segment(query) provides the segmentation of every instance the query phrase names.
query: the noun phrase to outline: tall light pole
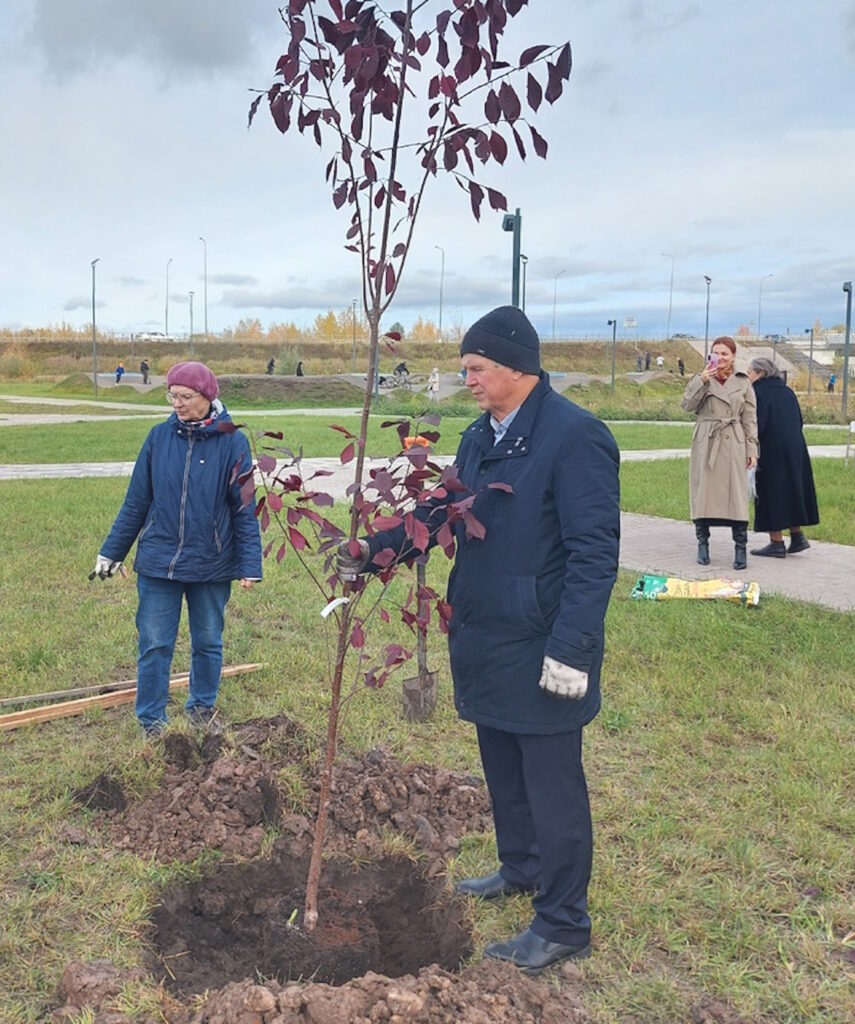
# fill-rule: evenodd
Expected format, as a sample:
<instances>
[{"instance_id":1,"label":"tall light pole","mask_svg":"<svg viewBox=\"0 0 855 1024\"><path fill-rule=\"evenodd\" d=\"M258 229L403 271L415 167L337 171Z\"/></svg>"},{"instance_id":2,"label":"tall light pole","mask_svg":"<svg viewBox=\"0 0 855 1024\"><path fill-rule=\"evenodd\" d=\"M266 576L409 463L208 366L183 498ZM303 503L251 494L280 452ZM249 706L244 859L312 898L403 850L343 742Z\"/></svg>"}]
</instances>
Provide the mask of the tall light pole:
<instances>
[{"instance_id":1,"label":"tall light pole","mask_svg":"<svg viewBox=\"0 0 855 1024\"><path fill-rule=\"evenodd\" d=\"M812 389L812 368L814 344L814 328L812 327L804 330L804 334L810 334L809 365L808 386L807 391L808 395L811 395Z\"/></svg>"},{"instance_id":2,"label":"tall light pole","mask_svg":"<svg viewBox=\"0 0 855 1024\"><path fill-rule=\"evenodd\" d=\"M846 303L846 311L844 345L843 366L842 407L844 422L847 418L848 385L849 377L849 362L851 327L852 297L852 282L848 281L843 284L843 291L847 294Z\"/></svg>"},{"instance_id":3,"label":"tall light pole","mask_svg":"<svg viewBox=\"0 0 855 1024\"><path fill-rule=\"evenodd\" d=\"M189 311L190 325L189 344L191 359L194 354L194 344L193 339L194 335L193 318L193 305L194 291L189 291Z\"/></svg>"},{"instance_id":4,"label":"tall light pole","mask_svg":"<svg viewBox=\"0 0 855 1024\"><path fill-rule=\"evenodd\" d=\"M557 284L558 278L565 274L567 270L560 270L554 277L553 311L552 314L552 340L555 341L556 335L556 317L557 295Z\"/></svg>"},{"instance_id":5,"label":"tall light pole","mask_svg":"<svg viewBox=\"0 0 855 1024\"><path fill-rule=\"evenodd\" d=\"M356 314L357 300L355 297L352 301L352 372L356 374Z\"/></svg>"},{"instance_id":6,"label":"tall light pole","mask_svg":"<svg viewBox=\"0 0 855 1024\"><path fill-rule=\"evenodd\" d=\"M762 294L763 282L768 278L774 276L771 272L761 277L758 290L758 306L757 331L758 339L762 339L761 321L762 319Z\"/></svg>"},{"instance_id":7,"label":"tall light pole","mask_svg":"<svg viewBox=\"0 0 855 1024\"><path fill-rule=\"evenodd\" d=\"M93 373L94 395L97 400L98 394L97 369L97 344L96 321L96 302L95 300L96 266L100 258L97 258L91 261L92 279L92 331L93 353Z\"/></svg>"},{"instance_id":8,"label":"tall light pole","mask_svg":"<svg viewBox=\"0 0 855 1024\"><path fill-rule=\"evenodd\" d=\"M518 207L514 214L506 214L503 219L502 230L513 233L512 279L512 289L511 304L516 307L520 306L519 285L521 230L521 214Z\"/></svg>"},{"instance_id":9,"label":"tall light pole","mask_svg":"<svg viewBox=\"0 0 855 1024\"><path fill-rule=\"evenodd\" d=\"M670 277L669 296L668 313L666 333L666 340L671 338L672 303L673 299L674 268L674 259L673 255L666 253L661 253L662 256L670 259Z\"/></svg>"},{"instance_id":10,"label":"tall light pole","mask_svg":"<svg viewBox=\"0 0 855 1024\"><path fill-rule=\"evenodd\" d=\"M203 285L204 315L204 330L206 343L208 339L208 309L207 286L207 245L205 237L199 236L199 240L203 243Z\"/></svg>"},{"instance_id":11,"label":"tall light pole","mask_svg":"<svg viewBox=\"0 0 855 1024\"><path fill-rule=\"evenodd\" d=\"M439 340L442 341L442 329L443 297L444 275L445 252L443 247L439 245L433 246L441 252L441 271L440 278L439 301L439 319L438 328Z\"/></svg>"},{"instance_id":12,"label":"tall light pole","mask_svg":"<svg viewBox=\"0 0 855 1024\"><path fill-rule=\"evenodd\" d=\"M612 341L611 364L611 389L614 393L615 387L616 346L616 319L607 319L607 324L612 327Z\"/></svg>"},{"instance_id":13,"label":"tall light pole","mask_svg":"<svg viewBox=\"0 0 855 1024\"><path fill-rule=\"evenodd\" d=\"M521 298L521 309L525 314L526 304L526 272L528 260L528 256L520 253L520 259L522 267Z\"/></svg>"},{"instance_id":14,"label":"tall light pole","mask_svg":"<svg viewBox=\"0 0 855 1024\"><path fill-rule=\"evenodd\" d=\"M706 283L706 306L705 329L705 338L704 353L705 361L708 357L709 353L709 318L710 290L711 278L704 274L704 279Z\"/></svg>"},{"instance_id":15,"label":"tall light pole","mask_svg":"<svg viewBox=\"0 0 855 1024\"><path fill-rule=\"evenodd\" d=\"M169 268L173 258L168 258L166 265L166 281L165 304L164 334L168 338L169 334L168 325L169 301Z\"/></svg>"}]
</instances>

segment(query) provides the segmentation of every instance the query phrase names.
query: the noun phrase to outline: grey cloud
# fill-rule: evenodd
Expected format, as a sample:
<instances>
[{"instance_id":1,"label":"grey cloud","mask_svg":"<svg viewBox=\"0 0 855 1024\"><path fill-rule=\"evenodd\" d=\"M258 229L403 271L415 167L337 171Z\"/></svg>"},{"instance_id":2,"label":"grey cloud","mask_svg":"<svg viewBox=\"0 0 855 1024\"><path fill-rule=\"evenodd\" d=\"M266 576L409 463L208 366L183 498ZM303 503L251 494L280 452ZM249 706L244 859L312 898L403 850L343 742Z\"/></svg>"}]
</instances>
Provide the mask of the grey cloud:
<instances>
[{"instance_id":1,"label":"grey cloud","mask_svg":"<svg viewBox=\"0 0 855 1024\"><path fill-rule=\"evenodd\" d=\"M642 0L634 0L626 8L626 19L636 31L648 33L669 32L697 18L701 12L700 6L695 3L686 4L675 11L671 5L647 3Z\"/></svg>"},{"instance_id":2,"label":"grey cloud","mask_svg":"<svg viewBox=\"0 0 855 1024\"><path fill-rule=\"evenodd\" d=\"M211 283L224 285L243 286L254 286L260 283L258 279L251 275L246 274L228 273L222 273L218 274L209 274L208 279Z\"/></svg>"},{"instance_id":3,"label":"grey cloud","mask_svg":"<svg viewBox=\"0 0 855 1024\"><path fill-rule=\"evenodd\" d=\"M131 276L123 276L116 279L119 284L130 287L137 287L146 285L148 282L143 279Z\"/></svg>"},{"instance_id":4,"label":"grey cloud","mask_svg":"<svg viewBox=\"0 0 855 1024\"><path fill-rule=\"evenodd\" d=\"M115 61L134 58L172 73L194 73L234 68L245 64L252 53L254 31L267 25L274 31L277 23L275 9L261 0L243 0L238 4L217 0L153 0L123 4L107 0L36 0L30 37L43 53L52 74L62 75L111 64Z\"/></svg>"},{"instance_id":5,"label":"grey cloud","mask_svg":"<svg viewBox=\"0 0 855 1024\"><path fill-rule=\"evenodd\" d=\"M91 309L92 302L90 296L71 296L63 306L63 311L73 311L79 309ZM102 300L96 300L95 308L103 308L105 304Z\"/></svg>"}]
</instances>

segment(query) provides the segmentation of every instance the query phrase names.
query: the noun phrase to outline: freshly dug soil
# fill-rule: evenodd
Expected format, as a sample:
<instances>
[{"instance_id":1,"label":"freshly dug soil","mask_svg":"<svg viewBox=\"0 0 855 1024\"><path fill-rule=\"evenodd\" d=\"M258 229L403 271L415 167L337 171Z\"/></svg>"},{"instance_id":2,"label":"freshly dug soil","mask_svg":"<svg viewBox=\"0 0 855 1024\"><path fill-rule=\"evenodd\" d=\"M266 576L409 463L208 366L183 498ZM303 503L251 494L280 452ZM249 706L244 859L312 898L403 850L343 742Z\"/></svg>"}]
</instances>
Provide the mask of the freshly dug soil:
<instances>
[{"instance_id":1,"label":"freshly dug soil","mask_svg":"<svg viewBox=\"0 0 855 1024\"><path fill-rule=\"evenodd\" d=\"M211 734L199 740L180 733L166 733L163 752L167 765L159 789L150 796L118 813L104 810L115 845L161 861L192 861L205 849L217 850L234 858L249 859L259 854L266 824L276 824L287 839L290 856L303 857L311 842L313 814L285 813L275 780L279 768L286 763L301 765L313 806L317 801L317 777L305 765L305 739L299 726L283 715L269 720L254 720L230 729L230 742ZM489 796L481 779L429 765L404 765L383 750L373 750L357 758L338 757L333 787L326 848L329 853L367 860L383 855L382 831L391 830L410 839L424 856L427 874L443 874L448 858L455 853L464 834L492 830ZM100 788L124 799L118 784L102 777Z\"/></svg>"},{"instance_id":2,"label":"freshly dug soil","mask_svg":"<svg viewBox=\"0 0 855 1024\"><path fill-rule=\"evenodd\" d=\"M301 979L341 984L369 971L395 977L415 972L433 962L454 971L472 951L461 899L453 899L440 881L425 879L410 861L393 857L362 867L335 861L324 863L317 928L310 934L301 927L308 859L292 860L280 844L269 860L226 867L200 882L165 894L152 917L154 930L152 941L157 953L150 965L154 974L174 993L188 995L257 975L286 981Z\"/></svg>"}]
</instances>

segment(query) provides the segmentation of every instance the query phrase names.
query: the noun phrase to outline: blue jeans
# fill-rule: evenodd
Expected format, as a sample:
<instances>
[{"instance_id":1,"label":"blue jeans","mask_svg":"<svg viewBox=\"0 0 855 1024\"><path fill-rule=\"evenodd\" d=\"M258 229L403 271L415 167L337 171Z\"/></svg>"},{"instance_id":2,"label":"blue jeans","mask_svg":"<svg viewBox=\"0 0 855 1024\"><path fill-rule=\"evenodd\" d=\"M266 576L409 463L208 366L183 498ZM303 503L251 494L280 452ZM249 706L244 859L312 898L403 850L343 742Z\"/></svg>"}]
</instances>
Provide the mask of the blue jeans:
<instances>
[{"instance_id":1,"label":"blue jeans","mask_svg":"<svg viewBox=\"0 0 855 1024\"><path fill-rule=\"evenodd\" d=\"M182 606L182 598L186 597L191 641L191 658L189 692L186 709L214 706L218 693L222 663L222 638L225 608L230 595L231 581L220 581L193 583L138 575L137 582L139 600L136 621L139 637L139 645L136 714L141 724L146 727L158 721L165 722L171 666Z\"/></svg>"}]
</instances>

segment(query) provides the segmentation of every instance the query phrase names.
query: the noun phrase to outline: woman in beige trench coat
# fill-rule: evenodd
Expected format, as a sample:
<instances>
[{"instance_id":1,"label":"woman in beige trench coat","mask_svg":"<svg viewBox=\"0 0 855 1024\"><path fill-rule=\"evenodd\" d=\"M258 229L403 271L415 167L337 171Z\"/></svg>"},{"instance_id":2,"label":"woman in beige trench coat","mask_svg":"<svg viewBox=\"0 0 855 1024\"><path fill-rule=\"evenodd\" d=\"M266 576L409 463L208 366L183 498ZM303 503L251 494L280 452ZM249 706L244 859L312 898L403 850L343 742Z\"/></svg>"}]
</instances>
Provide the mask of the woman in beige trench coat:
<instances>
[{"instance_id":1,"label":"woman in beige trench coat","mask_svg":"<svg viewBox=\"0 0 855 1024\"><path fill-rule=\"evenodd\" d=\"M747 470L756 466L758 452L756 406L752 385L746 374L733 370L736 344L730 336L716 338L712 346L710 359L703 371L688 382L681 405L696 415L690 458L690 513L693 520L698 544L697 561L704 566L710 563L709 547L710 525L730 526L735 548L733 567L740 570L746 567L747 526L749 501Z\"/></svg>"}]
</instances>

